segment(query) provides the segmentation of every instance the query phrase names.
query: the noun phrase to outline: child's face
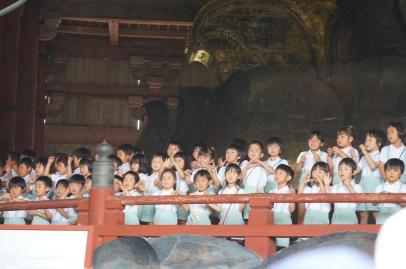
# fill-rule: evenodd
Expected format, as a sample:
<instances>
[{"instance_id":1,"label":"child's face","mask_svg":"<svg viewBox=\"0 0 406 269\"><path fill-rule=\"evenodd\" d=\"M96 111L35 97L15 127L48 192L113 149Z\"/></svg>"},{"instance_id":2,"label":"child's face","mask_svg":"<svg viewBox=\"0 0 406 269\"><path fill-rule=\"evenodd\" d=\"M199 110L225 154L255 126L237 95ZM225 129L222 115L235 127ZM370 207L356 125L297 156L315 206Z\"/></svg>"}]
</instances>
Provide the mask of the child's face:
<instances>
[{"instance_id":1,"label":"child's face","mask_svg":"<svg viewBox=\"0 0 406 269\"><path fill-rule=\"evenodd\" d=\"M386 131L387 137L388 139L391 144L397 143L400 139L397 129L394 127L391 126L387 128L387 133Z\"/></svg>"},{"instance_id":2,"label":"child's face","mask_svg":"<svg viewBox=\"0 0 406 269\"><path fill-rule=\"evenodd\" d=\"M281 149L279 145L277 144L271 144L267 146L268 154L271 157L275 157L280 155L281 153Z\"/></svg>"},{"instance_id":3,"label":"child's face","mask_svg":"<svg viewBox=\"0 0 406 269\"><path fill-rule=\"evenodd\" d=\"M337 145L341 148L345 148L346 147L351 146L352 140L353 142L353 137L348 135L344 133L341 133L337 135L336 140Z\"/></svg>"},{"instance_id":4,"label":"child's face","mask_svg":"<svg viewBox=\"0 0 406 269\"><path fill-rule=\"evenodd\" d=\"M35 184L35 188L36 196L41 198L45 196L48 192L49 191L49 187L42 181L36 181Z\"/></svg>"},{"instance_id":5,"label":"child's face","mask_svg":"<svg viewBox=\"0 0 406 269\"><path fill-rule=\"evenodd\" d=\"M83 164L79 166L80 172L81 175L86 176L90 174L89 167L87 165L83 165Z\"/></svg>"},{"instance_id":6,"label":"child's face","mask_svg":"<svg viewBox=\"0 0 406 269\"><path fill-rule=\"evenodd\" d=\"M18 167L17 172L20 177L24 177L28 175L31 171L32 168L27 166L24 164L20 164Z\"/></svg>"},{"instance_id":7,"label":"child's face","mask_svg":"<svg viewBox=\"0 0 406 269\"><path fill-rule=\"evenodd\" d=\"M354 176L354 172L351 167L345 164L341 164L339 167L339 174L342 181L345 181L352 180L353 176Z\"/></svg>"},{"instance_id":8,"label":"child's face","mask_svg":"<svg viewBox=\"0 0 406 269\"><path fill-rule=\"evenodd\" d=\"M225 174L225 178L227 183L231 185L236 183L238 180L240 176L235 169L232 169L228 170Z\"/></svg>"},{"instance_id":9,"label":"child's face","mask_svg":"<svg viewBox=\"0 0 406 269\"><path fill-rule=\"evenodd\" d=\"M136 184L134 176L130 174L128 174L123 178L122 189L129 191L135 189L138 184L138 181Z\"/></svg>"},{"instance_id":10,"label":"child's face","mask_svg":"<svg viewBox=\"0 0 406 269\"><path fill-rule=\"evenodd\" d=\"M251 144L248 149L248 156L250 160L261 160L262 156L263 158L263 153L261 147L259 145L255 144Z\"/></svg>"},{"instance_id":11,"label":"child's face","mask_svg":"<svg viewBox=\"0 0 406 269\"><path fill-rule=\"evenodd\" d=\"M171 144L170 144L167 149L167 154L171 159L178 151L179 153L180 149L177 145Z\"/></svg>"},{"instance_id":12,"label":"child's face","mask_svg":"<svg viewBox=\"0 0 406 269\"><path fill-rule=\"evenodd\" d=\"M154 172L157 172L161 170L163 166L164 160L163 161L162 157L154 157L151 162L151 167Z\"/></svg>"},{"instance_id":13,"label":"child's face","mask_svg":"<svg viewBox=\"0 0 406 269\"><path fill-rule=\"evenodd\" d=\"M56 167L57 172L61 175L67 174L66 173L66 167L64 163L62 162L57 162Z\"/></svg>"},{"instance_id":14,"label":"child's face","mask_svg":"<svg viewBox=\"0 0 406 269\"><path fill-rule=\"evenodd\" d=\"M197 161L198 156L200 149L200 147L196 147L193 151L192 155L195 161L196 160Z\"/></svg>"},{"instance_id":15,"label":"child's face","mask_svg":"<svg viewBox=\"0 0 406 269\"><path fill-rule=\"evenodd\" d=\"M123 151L122 150L118 150L116 153L117 157L120 158L120 159L122 162L124 164L128 162L129 162L131 156L127 154Z\"/></svg>"},{"instance_id":16,"label":"child's face","mask_svg":"<svg viewBox=\"0 0 406 269\"><path fill-rule=\"evenodd\" d=\"M389 168L385 170L386 175L387 177L387 181L390 183L396 183L400 178L402 174L401 171L401 169L397 167L389 167Z\"/></svg>"},{"instance_id":17,"label":"child's face","mask_svg":"<svg viewBox=\"0 0 406 269\"><path fill-rule=\"evenodd\" d=\"M199 154L199 155L197 160L199 167L208 168L212 162L213 160L209 155Z\"/></svg>"},{"instance_id":18,"label":"child's face","mask_svg":"<svg viewBox=\"0 0 406 269\"><path fill-rule=\"evenodd\" d=\"M138 173L140 166L140 164L135 162L134 162L132 163L131 164L131 171Z\"/></svg>"},{"instance_id":19,"label":"child's face","mask_svg":"<svg viewBox=\"0 0 406 269\"><path fill-rule=\"evenodd\" d=\"M170 172L164 172L166 173L162 174L162 180L161 178L163 188L167 190L169 189L173 189L174 187L175 182L175 178L173 176Z\"/></svg>"},{"instance_id":20,"label":"child's face","mask_svg":"<svg viewBox=\"0 0 406 269\"><path fill-rule=\"evenodd\" d=\"M57 186L55 190L56 192L57 197L59 198L64 197L68 194L69 190L69 188L67 188L63 185L61 184Z\"/></svg>"},{"instance_id":21,"label":"child's face","mask_svg":"<svg viewBox=\"0 0 406 269\"><path fill-rule=\"evenodd\" d=\"M198 176L195 181L195 185L197 190L200 192L206 191L208 188L210 182L208 178L204 176Z\"/></svg>"},{"instance_id":22,"label":"child's face","mask_svg":"<svg viewBox=\"0 0 406 269\"><path fill-rule=\"evenodd\" d=\"M82 187L83 188L82 184L78 183L70 183L69 186L70 193L74 195L75 196L80 196L82 191Z\"/></svg>"},{"instance_id":23,"label":"child's face","mask_svg":"<svg viewBox=\"0 0 406 269\"><path fill-rule=\"evenodd\" d=\"M17 186L14 186L9 189L11 197L13 198L17 198L21 196L23 192L23 189L21 187Z\"/></svg>"},{"instance_id":24,"label":"child's face","mask_svg":"<svg viewBox=\"0 0 406 269\"><path fill-rule=\"evenodd\" d=\"M292 179L290 175L288 173L281 169L277 169L275 172L275 179L277 184L280 185L285 185Z\"/></svg>"},{"instance_id":25,"label":"child's face","mask_svg":"<svg viewBox=\"0 0 406 269\"><path fill-rule=\"evenodd\" d=\"M177 165L178 166L183 170L185 166L185 162L183 158L179 157L176 157L174 160Z\"/></svg>"},{"instance_id":26,"label":"child's face","mask_svg":"<svg viewBox=\"0 0 406 269\"><path fill-rule=\"evenodd\" d=\"M323 146L323 142L316 136L311 137L308 141L308 146L311 151L317 151Z\"/></svg>"},{"instance_id":27,"label":"child's face","mask_svg":"<svg viewBox=\"0 0 406 269\"><path fill-rule=\"evenodd\" d=\"M92 186L92 180L90 179L86 179L85 184L83 188L84 191L89 193Z\"/></svg>"},{"instance_id":28,"label":"child's face","mask_svg":"<svg viewBox=\"0 0 406 269\"><path fill-rule=\"evenodd\" d=\"M115 178L114 181L114 192L120 192L122 187L122 182L119 180Z\"/></svg>"},{"instance_id":29,"label":"child's face","mask_svg":"<svg viewBox=\"0 0 406 269\"><path fill-rule=\"evenodd\" d=\"M37 176L45 175L44 174L45 167L41 164L41 163L37 163L35 166L35 172Z\"/></svg>"},{"instance_id":30,"label":"child's face","mask_svg":"<svg viewBox=\"0 0 406 269\"><path fill-rule=\"evenodd\" d=\"M236 163L239 159L240 157L238 155L238 151L234 149L230 148L226 150L226 153L225 158L228 163Z\"/></svg>"},{"instance_id":31,"label":"child's face","mask_svg":"<svg viewBox=\"0 0 406 269\"><path fill-rule=\"evenodd\" d=\"M324 170L319 167L316 167L312 172L311 176L312 178L317 180L319 181L323 180L327 175L328 177L328 175Z\"/></svg>"},{"instance_id":32,"label":"child's face","mask_svg":"<svg viewBox=\"0 0 406 269\"><path fill-rule=\"evenodd\" d=\"M375 137L367 134L365 139L365 143L364 144L367 151L370 152L375 151L379 149L379 146L377 142Z\"/></svg>"}]
</instances>

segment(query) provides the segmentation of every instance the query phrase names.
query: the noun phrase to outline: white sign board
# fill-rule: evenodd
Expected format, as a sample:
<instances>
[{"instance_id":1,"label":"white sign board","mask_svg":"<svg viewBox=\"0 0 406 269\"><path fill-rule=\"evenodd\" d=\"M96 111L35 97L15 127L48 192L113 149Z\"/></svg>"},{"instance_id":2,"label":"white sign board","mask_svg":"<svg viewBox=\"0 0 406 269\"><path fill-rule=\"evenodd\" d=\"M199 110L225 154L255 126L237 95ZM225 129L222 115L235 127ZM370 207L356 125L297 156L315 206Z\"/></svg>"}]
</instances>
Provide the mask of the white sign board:
<instances>
[{"instance_id":1,"label":"white sign board","mask_svg":"<svg viewBox=\"0 0 406 269\"><path fill-rule=\"evenodd\" d=\"M28 268L33 269L69 269L84 268L88 235L88 231L67 231L45 230L0 230L0 265L1 269L24 269Z\"/></svg>"}]
</instances>

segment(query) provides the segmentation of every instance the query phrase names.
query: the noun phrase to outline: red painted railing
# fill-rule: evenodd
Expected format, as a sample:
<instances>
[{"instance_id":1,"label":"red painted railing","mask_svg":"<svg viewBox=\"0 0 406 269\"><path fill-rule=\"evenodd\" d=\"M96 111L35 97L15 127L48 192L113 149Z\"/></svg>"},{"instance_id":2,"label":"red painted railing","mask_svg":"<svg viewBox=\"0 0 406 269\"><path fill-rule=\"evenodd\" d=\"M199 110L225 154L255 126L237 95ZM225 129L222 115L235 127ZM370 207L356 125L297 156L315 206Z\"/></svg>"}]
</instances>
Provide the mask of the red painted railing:
<instances>
[{"instance_id":1,"label":"red painted railing","mask_svg":"<svg viewBox=\"0 0 406 269\"><path fill-rule=\"evenodd\" d=\"M120 197L114 196L111 189L93 188L89 199L71 199L48 201L5 203L0 204L0 211L15 210L24 210L46 208L76 208L79 212L78 223L84 225L94 225L94 243L95 247L121 236L133 235L153 237L171 234L193 234L224 237L245 237L245 246L265 258L273 254L276 250L274 242L270 237L311 237L335 232L350 231L364 231L377 233L381 225L274 225L271 208L273 203L314 203L318 202L335 203L347 202L362 203L406 203L406 194L400 194L263 194L229 195L185 196L154 196L132 197ZM245 225L169 225L165 226L149 225L130 226L123 223L124 216L122 212L124 206L134 204L200 204L203 203L249 203L251 207L249 223Z\"/></svg>"}]
</instances>

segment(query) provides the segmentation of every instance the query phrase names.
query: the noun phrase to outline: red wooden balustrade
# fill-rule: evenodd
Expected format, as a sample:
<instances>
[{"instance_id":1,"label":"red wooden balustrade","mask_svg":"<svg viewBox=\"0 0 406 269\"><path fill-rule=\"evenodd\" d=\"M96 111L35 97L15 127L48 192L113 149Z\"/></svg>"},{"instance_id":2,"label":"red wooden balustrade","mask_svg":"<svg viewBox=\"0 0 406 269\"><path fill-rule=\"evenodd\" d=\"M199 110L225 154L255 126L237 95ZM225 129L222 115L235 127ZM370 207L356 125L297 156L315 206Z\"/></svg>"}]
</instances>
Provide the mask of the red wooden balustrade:
<instances>
[{"instance_id":1,"label":"red wooden balustrade","mask_svg":"<svg viewBox=\"0 0 406 269\"><path fill-rule=\"evenodd\" d=\"M270 237L312 237L335 232L352 231L364 231L377 233L381 225L273 225L272 203L314 203L318 202L337 203L343 202L366 203L406 203L406 194L258 194L224 195L186 196L154 196L132 197L120 197L114 196L111 189L101 188L93 188L89 199L71 199L47 201L4 203L0 205L0 211L15 210L24 210L46 208L76 208L79 212L78 223L84 225L94 225L95 234L94 242L95 248L120 236L134 235L152 237L174 234L191 234L224 237L245 237L245 246L265 258L275 253L276 249L274 242ZM249 203L251 207L250 217L248 225L167 225L163 226L153 225L139 225L135 226L125 225L123 221L124 217L122 210L125 205L140 204L198 204L201 203Z\"/></svg>"}]
</instances>

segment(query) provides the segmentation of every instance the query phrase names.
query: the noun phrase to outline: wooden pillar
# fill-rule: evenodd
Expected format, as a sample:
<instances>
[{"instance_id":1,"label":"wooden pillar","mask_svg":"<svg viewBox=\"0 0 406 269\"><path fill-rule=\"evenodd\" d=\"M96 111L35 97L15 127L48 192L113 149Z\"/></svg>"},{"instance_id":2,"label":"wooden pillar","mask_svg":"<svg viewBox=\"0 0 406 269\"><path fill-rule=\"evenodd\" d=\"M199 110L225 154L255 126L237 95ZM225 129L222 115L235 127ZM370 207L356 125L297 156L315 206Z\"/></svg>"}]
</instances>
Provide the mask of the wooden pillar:
<instances>
[{"instance_id":1,"label":"wooden pillar","mask_svg":"<svg viewBox=\"0 0 406 269\"><path fill-rule=\"evenodd\" d=\"M47 75L46 70L46 44L43 42L39 44L38 61L38 70L37 93L36 102L35 125L34 149L38 156L42 156L44 147L44 129L45 127L44 120L46 117L46 103L45 99L46 77Z\"/></svg>"},{"instance_id":2,"label":"wooden pillar","mask_svg":"<svg viewBox=\"0 0 406 269\"><path fill-rule=\"evenodd\" d=\"M274 224L273 214L271 210L271 204L267 200L263 199L251 199L249 205L250 203L251 210L249 216L249 220L248 225L252 226L259 225ZM255 252L259 255L264 259L268 258L270 256L276 252L276 245L274 240L269 237L247 237L245 243L245 247Z\"/></svg>"},{"instance_id":3,"label":"wooden pillar","mask_svg":"<svg viewBox=\"0 0 406 269\"><path fill-rule=\"evenodd\" d=\"M20 31L20 22L22 11L21 6L19 9L15 10L0 18L0 120L0 152L2 156L8 151L15 149L15 136L16 104L17 82L19 45ZM0 8L4 8L15 1L9 0L0 2Z\"/></svg>"},{"instance_id":4,"label":"wooden pillar","mask_svg":"<svg viewBox=\"0 0 406 269\"><path fill-rule=\"evenodd\" d=\"M26 148L34 150L36 127L36 116L38 80L38 58L39 36L39 0L30 0L25 4L21 22L18 73L18 84L16 106L15 141L16 148L21 150Z\"/></svg>"}]
</instances>

